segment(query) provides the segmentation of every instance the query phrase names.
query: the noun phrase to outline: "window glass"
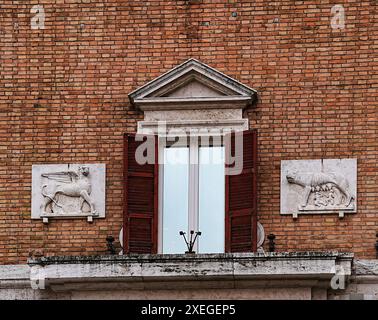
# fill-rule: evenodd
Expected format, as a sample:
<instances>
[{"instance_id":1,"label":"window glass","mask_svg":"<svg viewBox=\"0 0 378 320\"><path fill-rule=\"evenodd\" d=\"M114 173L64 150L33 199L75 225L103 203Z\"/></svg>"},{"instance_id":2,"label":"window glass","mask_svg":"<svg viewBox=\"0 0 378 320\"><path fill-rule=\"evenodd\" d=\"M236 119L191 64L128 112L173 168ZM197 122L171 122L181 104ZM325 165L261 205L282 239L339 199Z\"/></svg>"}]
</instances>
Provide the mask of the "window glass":
<instances>
[{"instance_id":1,"label":"window glass","mask_svg":"<svg viewBox=\"0 0 378 320\"><path fill-rule=\"evenodd\" d=\"M162 247L163 253L183 253L188 250L183 239L179 234L179 231L188 232L188 203L189 171L189 147L172 147L170 148L164 148L163 190L163 215L162 219L163 229Z\"/></svg>"},{"instance_id":2,"label":"window glass","mask_svg":"<svg viewBox=\"0 0 378 320\"><path fill-rule=\"evenodd\" d=\"M203 233L199 238L199 253L224 253L225 231L225 185L224 162L224 147L199 147L199 230Z\"/></svg>"}]
</instances>

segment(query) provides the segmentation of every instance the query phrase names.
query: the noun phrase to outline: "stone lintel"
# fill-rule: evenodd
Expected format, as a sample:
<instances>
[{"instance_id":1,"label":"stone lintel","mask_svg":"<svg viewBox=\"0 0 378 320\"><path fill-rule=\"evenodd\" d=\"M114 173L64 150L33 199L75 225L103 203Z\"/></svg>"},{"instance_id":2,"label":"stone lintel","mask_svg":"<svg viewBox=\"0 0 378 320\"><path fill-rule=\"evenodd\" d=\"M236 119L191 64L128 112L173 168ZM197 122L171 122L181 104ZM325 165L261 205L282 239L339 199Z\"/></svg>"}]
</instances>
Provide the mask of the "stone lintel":
<instances>
[{"instance_id":1,"label":"stone lintel","mask_svg":"<svg viewBox=\"0 0 378 320\"><path fill-rule=\"evenodd\" d=\"M166 121L165 122L159 121L142 121L138 122L138 134L166 134L178 136L181 134L189 134L193 135L197 134L202 136L211 135L221 135L225 133L248 130L248 119L232 119L228 120L188 120Z\"/></svg>"},{"instance_id":2,"label":"stone lintel","mask_svg":"<svg viewBox=\"0 0 378 320\"><path fill-rule=\"evenodd\" d=\"M153 98L137 100L133 103L138 106L140 110L144 111L161 110L188 110L227 109L242 109L246 107L251 104L251 97L240 97L236 96L234 97L219 97L189 98Z\"/></svg>"}]
</instances>

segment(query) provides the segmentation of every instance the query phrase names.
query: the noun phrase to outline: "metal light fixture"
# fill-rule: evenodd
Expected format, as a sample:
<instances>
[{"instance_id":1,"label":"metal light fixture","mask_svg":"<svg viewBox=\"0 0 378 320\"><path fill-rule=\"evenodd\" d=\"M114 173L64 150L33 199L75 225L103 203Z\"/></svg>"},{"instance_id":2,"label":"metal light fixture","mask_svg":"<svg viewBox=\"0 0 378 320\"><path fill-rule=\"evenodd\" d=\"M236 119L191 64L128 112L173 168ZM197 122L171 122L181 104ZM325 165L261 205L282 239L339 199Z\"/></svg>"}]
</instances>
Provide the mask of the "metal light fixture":
<instances>
[{"instance_id":1,"label":"metal light fixture","mask_svg":"<svg viewBox=\"0 0 378 320\"><path fill-rule=\"evenodd\" d=\"M275 250L275 243L274 241L276 237L275 235L271 233L271 235L270 233L267 237L269 241L269 252L274 252Z\"/></svg>"},{"instance_id":2,"label":"metal light fixture","mask_svg":"<svg viewBox=\"0 0 378 320\"><path fill-rule=\"evenodd\" d=\"M201 236L201 232L200 231L196 232L193 231L195 230L191 230L190 233L190 238L188 243L188 240L187 240L185 235L186 233L182 231L179 232L179 233L184 239L188 249L189 250L184 253L188 254L195 254L195 251L193 251L193 248L198 236ZM195 234L194 238L193 240L193 236Z\"/></svg>"},{"instance_id":3,"label":"metal light fixture","mask_svg":"<svg viewBox=\"0 0 378 320\"><path fill-rule=\"evenodd\" d=\"M107 247L110 254L112 255L116 254L116 251L113 243L115 239L114 238L113 236L107 236L106 239L107 243Z\"/></svg>"}]
</instances>

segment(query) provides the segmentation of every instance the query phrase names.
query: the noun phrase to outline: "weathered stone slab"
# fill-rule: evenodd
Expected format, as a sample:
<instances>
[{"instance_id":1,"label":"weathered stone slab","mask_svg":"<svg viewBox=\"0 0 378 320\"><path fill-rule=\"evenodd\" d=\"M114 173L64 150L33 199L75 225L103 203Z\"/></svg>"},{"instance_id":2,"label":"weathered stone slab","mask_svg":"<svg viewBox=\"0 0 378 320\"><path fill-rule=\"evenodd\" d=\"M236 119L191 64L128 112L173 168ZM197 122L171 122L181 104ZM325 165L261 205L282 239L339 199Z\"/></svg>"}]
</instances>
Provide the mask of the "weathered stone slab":
<instances>
[{"instance_id":1,"label":"weathered stone slab","mask_svg":"<svg viewBox=\"0 0 378 320\"><path fill-rule=\"evenodd\" d=\"M350 265L353 255L330 252L317 253L313 252L304 253L277 253L257 254L249 253L227 254L169 255L141 255L119 256L77 257L55 257L43 258L29 261L33 274L38 274L47 286L63 286L58 289L78 287L84 285L87 290L91 286L99 288L115 281L124 288L140 288L145 286L140 283L146 283L145 288L150 288L151 283L155 283L154 288L175 288L178 284L182 287L193 287L193 282L201 281L204 287L235 287L236 281L249 280L251 285L263 285L262 281L283 280L293 280L304 279L317 281L321 279L328 281L336 274L336 268L342 262ZM350 267L345 267L345 276L350 276Z\"/></svg>"},{"instance_id":2,"label":"weathered stone slab","mask_svg":"<svg viewBox=\"0 0 378 320\"><path fill-rule=\"evenodd\" d=\"M365 259L363 260L358 260L354 261L355 274L358 275L374 275L378 276L378 259L367 260Z\"/></svg>"},{"instance_id":3,"label":"weathered stone slab","mask_svg":"<svg viewBox=\"0 0 378 320\"><path fill-rule=\"evenodd\" d=\"M87 217L90 222L94 216L96 218L101 218L105 217L105 164L42 164L42 165L32 165L32 219L44 219L44 221L50 218L66 218Z\"/></svg>"},{"instance_id":4,"label":"weathered stone slab","mask_svg":"<svg viewBox=\"0 0 378 320\"><path fill-rule=\"evenodd\" d=\"M255 253L197 254L193 255L177 254L169 255L77 256L45 257L29 259L29 265L0 266L0 298L5 299L75 299L79 298L104 299L161 299L165 298L176 299L293 299L326 299L335 275L340 275L339 267L343 267L348 292L365 292L364 300L369 296L376 296L377 276L365 275L351 275L352 253L329 252L301 252ZM377 260L356 260L355 269L367 265L375 267ZM347 291L334 289L333 293L339 296Z\"/></svg>"},{"instance_id":5,"label":"weathered stone slab","mask_svg":"<svg viewBox=\"0 0 378 320\"><path fill-rule=\"evenodd\" d=\"M343 217L344 213L355 213L357 209L357 159L320 159L318 160L287 160L281 161L281 214L291 214L295 217L299 214L313 214L336 213Z\"/></svg>"},{"instance_id":6,"label":"weathered stone slab","mask_svg":"<svg viewBox=\"0 0 378 320\"><path fill-rule=\"evenodd\" d=\"M9 280L29 280L30 276L30 267L27 265L0 265L0 281Z\"/></svg>"}]
</instances>

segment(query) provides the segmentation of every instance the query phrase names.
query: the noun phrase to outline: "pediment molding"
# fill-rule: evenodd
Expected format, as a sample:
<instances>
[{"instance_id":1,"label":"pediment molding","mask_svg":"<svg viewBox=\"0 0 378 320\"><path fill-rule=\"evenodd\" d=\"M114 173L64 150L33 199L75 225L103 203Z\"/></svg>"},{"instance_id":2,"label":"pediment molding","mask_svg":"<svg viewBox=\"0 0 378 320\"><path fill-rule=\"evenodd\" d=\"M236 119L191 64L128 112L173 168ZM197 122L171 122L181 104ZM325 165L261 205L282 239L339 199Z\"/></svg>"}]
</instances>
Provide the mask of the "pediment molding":
<instances>
[{"instance_id":1,"label":"pediment molding","mask_svg":"<svg viewBox=\"0 0 378 320\"><path fill-rule=\"evenodd\" d=\"M244 108L252 104L257 98L257 91L220 72L217 70L195 59L190 59L185 62L144 85L129 94L129 98L132 104L143 111L195 109L235 109Z\"/></svg>"}]
</instances>

